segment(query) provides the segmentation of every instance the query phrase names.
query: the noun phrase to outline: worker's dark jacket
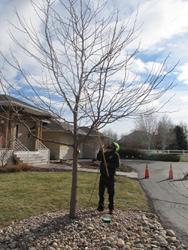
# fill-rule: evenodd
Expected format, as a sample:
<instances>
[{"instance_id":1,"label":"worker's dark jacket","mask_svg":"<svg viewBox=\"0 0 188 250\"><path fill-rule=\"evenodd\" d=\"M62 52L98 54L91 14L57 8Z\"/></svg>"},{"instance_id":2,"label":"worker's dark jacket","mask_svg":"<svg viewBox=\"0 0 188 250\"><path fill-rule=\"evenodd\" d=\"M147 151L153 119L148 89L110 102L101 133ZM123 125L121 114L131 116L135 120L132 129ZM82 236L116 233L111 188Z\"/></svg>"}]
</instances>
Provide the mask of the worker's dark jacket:
<instances>
[{"instance_id":1,"label":"worker's dark jacket","mask_svg":"<svg viewBox=\"0 0 188 250\"><path fill-rule=\"evenodd\" d=\"M109 177L113 177L115 174L116 169L119 167L119 154L116 152L112 151L108 151L104 153L106 161L109 174ZM100 173L102 177L107 177L106 169L103 157L102 151L99 151L98 155L97 156L97 160L101 161L100 168Z\"/></svg>"}]
</instances>

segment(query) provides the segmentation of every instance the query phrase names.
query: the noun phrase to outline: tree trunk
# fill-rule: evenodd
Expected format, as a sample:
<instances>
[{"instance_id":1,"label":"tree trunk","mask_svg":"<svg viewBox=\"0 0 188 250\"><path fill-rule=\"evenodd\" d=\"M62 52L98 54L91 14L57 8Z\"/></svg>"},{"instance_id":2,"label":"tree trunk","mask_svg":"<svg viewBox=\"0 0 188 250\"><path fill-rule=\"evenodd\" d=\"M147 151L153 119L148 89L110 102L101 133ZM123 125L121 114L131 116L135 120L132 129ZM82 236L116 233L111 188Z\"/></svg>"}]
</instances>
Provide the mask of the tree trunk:
<instances>
[{"instance_id":1,"label":"tree trunk","mask_svg":"<svg viewBox=\"0 0 188 250\"><path fill-rule=\"evenodd\" d=\"M69 217L71 218L75 218L76 214L76 210L77 196L77 172L78 154L78 147L77 130L77 121L75 119L77 117L74 117L74 132L73 143L74 143L73 148L73 161L72 178L71 196L70 203L70 208Z\"/></svg>"}]
</instances>

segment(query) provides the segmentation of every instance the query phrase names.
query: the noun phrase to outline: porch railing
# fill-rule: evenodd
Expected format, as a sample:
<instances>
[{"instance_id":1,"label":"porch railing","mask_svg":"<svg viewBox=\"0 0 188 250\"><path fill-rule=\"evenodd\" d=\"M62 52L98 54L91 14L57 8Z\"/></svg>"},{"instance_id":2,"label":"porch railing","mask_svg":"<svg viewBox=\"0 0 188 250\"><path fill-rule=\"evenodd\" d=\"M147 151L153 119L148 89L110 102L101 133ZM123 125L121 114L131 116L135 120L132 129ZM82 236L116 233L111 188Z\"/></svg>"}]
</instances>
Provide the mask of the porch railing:
<instances>
[{"instance_id":1,"label":"porch railing","mask_svg":"<svg viewBox=\"0 0 188 250\"><path fill-rule=\"evenodd\" d=\"M13 151L29 151L29 150L26 146L21 143L21 141L20 141L16 138L14 139L13 139L11 143Z\"/></svg>"},{"instance_id":2,"label":"porch railing","mask_svg":"<svg viewBox=\"0 0 188 250\"><path fill-rule=\"evenodd\" d=\"M42 150L50 150L39 140L37 140L36 143L36 150L39 150L37 151Z\"/></svg>"},{"instance_id":3,"label":"porch railing","mask_svg":"<svg viewBox=\"0 0 188 250\"><path fill-rule=\"evenodd\" d=\"M40 155L42 155L46 160L47 158L47 163L51 162L50 161L50 152L49 148L48 148L38 139L36 142L36 150L39 151L40 151Z\"/></svg>"}]
</instances>

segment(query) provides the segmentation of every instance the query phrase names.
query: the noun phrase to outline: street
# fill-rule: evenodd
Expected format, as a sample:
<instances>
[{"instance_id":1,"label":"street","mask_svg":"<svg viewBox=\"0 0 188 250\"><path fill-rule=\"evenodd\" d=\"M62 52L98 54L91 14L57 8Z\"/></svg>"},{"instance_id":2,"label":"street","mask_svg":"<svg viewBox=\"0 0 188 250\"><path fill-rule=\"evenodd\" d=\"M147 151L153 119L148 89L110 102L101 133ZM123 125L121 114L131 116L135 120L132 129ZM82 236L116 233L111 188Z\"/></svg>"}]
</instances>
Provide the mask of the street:
<instances>
[{"instance_id":1,"label":"street","mask_svg":"<svg viewBox=\"0 0 188 250\"><path fill-rule=\"evenodd\" d=\"M155 211L159 216L164 225L168 227L173 229L188 248L188 180L183 180L184 175L188 172L188 162L172 162L174 163L167 162L126 160L121 160L129 166L133 167L137 171L140 182L143 188L147 194L154 207ZM150 178L148 179L144 179L144 174L146 163L148 166ZM172 164L174 179L168 180L170 164Z\"/></svg>"}]
</instances>

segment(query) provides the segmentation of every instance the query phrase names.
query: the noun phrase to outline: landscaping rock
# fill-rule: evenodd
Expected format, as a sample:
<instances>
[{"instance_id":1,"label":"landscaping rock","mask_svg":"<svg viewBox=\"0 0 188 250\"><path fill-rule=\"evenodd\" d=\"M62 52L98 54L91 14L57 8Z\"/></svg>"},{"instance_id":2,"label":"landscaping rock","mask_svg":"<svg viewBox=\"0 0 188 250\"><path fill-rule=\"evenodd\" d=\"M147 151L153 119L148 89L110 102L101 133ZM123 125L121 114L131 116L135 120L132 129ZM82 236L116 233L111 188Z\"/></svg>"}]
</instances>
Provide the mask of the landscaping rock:
<instances>
[{"instance_id":1,"label":"landscaping rock","mask_svg":"<svg viewBox=\"0 0 188 250\"><path fill-rule=\"evenodd\" d=\"M166 235L169 236L175 237L173 236L175 236L175 232L173 230L169 229L166 230Z\"/></svg>"},{"instance_id":2,"label":"landscaping rock","mask_svg":"<svg viewBox=\"0 0 188 250\"><path fill-rule=\"evenodd\" d=\"M177 238L177 237L172 229L165 230L158 220L155 214L134 210L125 211L115 210L110 223L104 223L101 218L104 215L92 209L78 211L78 216L77 220L71 220L67 214L61 211L54 213L47 213L43 215L28 218L18 222L14 222L10 225L0 230L0 250L7 250L11 249L18 250L96 250L125 250L148 249L158 250L167 249L171 250L176 249L187 249Z\"/></svg>"}]
</instances>

